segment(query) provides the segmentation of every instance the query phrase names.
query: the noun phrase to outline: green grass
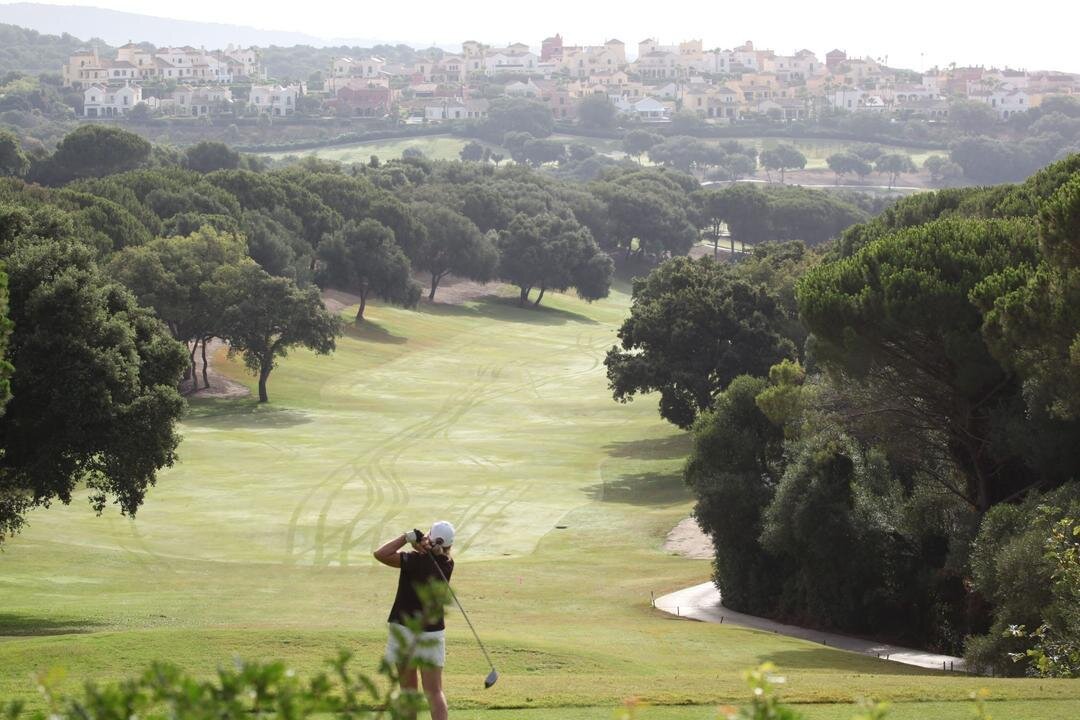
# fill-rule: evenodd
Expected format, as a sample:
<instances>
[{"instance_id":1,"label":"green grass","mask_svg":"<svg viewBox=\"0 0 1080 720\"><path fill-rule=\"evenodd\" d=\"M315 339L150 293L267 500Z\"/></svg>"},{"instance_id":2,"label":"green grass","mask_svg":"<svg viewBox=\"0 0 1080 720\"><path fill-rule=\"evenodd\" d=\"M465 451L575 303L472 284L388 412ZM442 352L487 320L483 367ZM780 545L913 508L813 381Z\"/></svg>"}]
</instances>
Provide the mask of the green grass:
<instances>
[{"instance_id":1,"label":"green grass","mask_svg":"<svg viewBox=\"0 0 1080 720\"><path fill-rule=\"evenodd\" d=\"M296 156L312 156L344 163L367 163L372 155L377 155L382 161L399 158L407 148L419 149L428 158L436 160L458 160L463 146L468 143L470 139L446 135L438 135L364 142L342 145L331 146L304 151L276 153L265 153L267 157L278 159L291 155Z\"/></svg>"},{"instance_id":2,"label":"green grass","mask_svg":"<svg viewBox=\"0 0 1080 720\"><path fill-rule=\"evenodd\" d=\"M692 505L679 476L688 440L659 419L652 397L621 405L609 398L602 361L629 306L625 291L592 305L556 294L540 310L520 309L508 298L488 298L463 306L424 306L418 311L374 306L362 330L350 330L330 358L297 351L285 359L270 378L271 406L260 407L250 400L197 402L182 427L181 463L163 473L134 522L111 509L95 518L82 494L71 504L32 513L28 529L8 544L0 562L0 697L37 701L31 674L56 665L67 668L66 687L133 674L153 659L168 658L202 675L235 657L283 658L302 672L314 671L341 646L357 651L360 668L376 668L396 576L369 556L381 540L442 517L458 525L456 588L503 675L492 690L480 689L486 667L461 618L449 615L447 686L455 717L496 718L606 717L626 697L637 696L656 704L642 718L710 718L713 706L745 697L740 670L773 659L787 676L786 697L804 703L845 703L864 695L906 702L954 702L983 686L1013 709L994 717L1044 717L1037 712L1080 699L1080 684L1065 682L978 679L912 668L764 633L675 619L650 609L648 596L706 580L710 563L670 556L661 550L663 536ZM228 364L225 372L251 385L239 365Z\"/></svg>"},{"instance_id":3,"label":"green grass","mask_svg":"<svg viewBox=\"0 0 1080 720\"><path fill-rule=\"evenodd\" d=\"M290 153L268 153L266 157L281 158L288 156L312 156L346 163L367 162L372 154L384 160L399 158L406 148L417 148L431 159L446 160L459 159L460 150L470 139L446 135L374 141L327 147ZM848 149L855 143L835 140L797 139L766 137L736 138L741 143L752 145L763 151L782 143L793 145L807 157L806 169L827 170L826 158L833 153ZM625 157L620 140L556 134L551 138L571 144L578 143L591 147L599 153L618 159ZM881 146L884 152L907 154L920 169L926 157L945 151L928 151L897 146ZM505 150L492 145L493 151L507 154ZM728 139L706 140L718 144ZM643 164L648 165L648 159L642 156Z\"/></svg>"}]
</instances>

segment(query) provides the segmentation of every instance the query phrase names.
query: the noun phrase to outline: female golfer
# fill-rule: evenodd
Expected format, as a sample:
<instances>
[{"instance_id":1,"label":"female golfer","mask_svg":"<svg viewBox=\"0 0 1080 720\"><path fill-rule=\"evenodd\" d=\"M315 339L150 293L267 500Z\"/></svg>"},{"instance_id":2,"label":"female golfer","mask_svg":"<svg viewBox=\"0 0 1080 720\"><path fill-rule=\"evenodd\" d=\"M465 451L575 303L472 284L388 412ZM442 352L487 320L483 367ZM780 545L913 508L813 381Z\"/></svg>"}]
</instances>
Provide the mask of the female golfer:
<instances>
[{"instance_id":1,"label":"female golfer","mask_svg":"<svg viewBox=\"0 0 1080 720\"><path fill-rule=\"evenodd\" d=\"M374 552L374 556L380 563L400 569L395 599L388 619L389 635L385 657L389 663L399 663L409 644L415 646L408 660L398 667L402 689L416 690L418 669L414 661L418 659L426 662L419 672L430 709L432 720L446 720L448 713L447 703L442 688L442 671L445 661L444 615L442 606L425 610L416 589L435 580L450 579L454 566L450 553L454 537L454 528L448 521L438 521L432 527L426 537L419 530L413 530L386 542ZM405 624L408 619L427 618L423 631L416 639ZM414 549L409 552L398 552L408 543Z\"/></svg>"}]
</instances>

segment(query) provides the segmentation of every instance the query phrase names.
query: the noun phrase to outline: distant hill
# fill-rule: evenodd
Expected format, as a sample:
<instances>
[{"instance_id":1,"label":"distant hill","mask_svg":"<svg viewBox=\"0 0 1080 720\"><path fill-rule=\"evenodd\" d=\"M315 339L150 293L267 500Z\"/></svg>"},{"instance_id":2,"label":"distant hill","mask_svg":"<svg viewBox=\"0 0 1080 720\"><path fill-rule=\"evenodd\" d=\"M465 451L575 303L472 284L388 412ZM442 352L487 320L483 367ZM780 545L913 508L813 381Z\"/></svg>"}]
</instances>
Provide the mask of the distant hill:
<instances>
[{"instance_id":1,"label":"distant hill","mask_svg":"<svg viewBox=\"0 0 1080 720\"><path fill-rule=\"evenodd\" d=\"M320 46L348 44L368 47L380 44L379 40L365 39L351 39L345 43L340 40L332 41L298 32L263 30L246 26L179 20L92 7L48 5L35 3L14 3L0 5L0 23L8 23L55 35L76 31L83 37L96 37L115 47L131 41L152 43L159 46L186 45L211 49L224 47L230 44L244 46L287 46L300 45Z\"/></svg>"},{"instance_id":2,"label":"distant hill","mask_svg":"<svg viewBox=\"0 0 1080 720\"><path fill-rule=\"evenodd\" d=\"M105 54L111 53L112 49L104 40L96 39L89 41L74 37L68 34L56 35L43 34L33 30L13 25L0 24L0 73L18 72L30 75L45 73L59 74L62 65L74 51L92 44Z\"/></svg>"}]
</instances>

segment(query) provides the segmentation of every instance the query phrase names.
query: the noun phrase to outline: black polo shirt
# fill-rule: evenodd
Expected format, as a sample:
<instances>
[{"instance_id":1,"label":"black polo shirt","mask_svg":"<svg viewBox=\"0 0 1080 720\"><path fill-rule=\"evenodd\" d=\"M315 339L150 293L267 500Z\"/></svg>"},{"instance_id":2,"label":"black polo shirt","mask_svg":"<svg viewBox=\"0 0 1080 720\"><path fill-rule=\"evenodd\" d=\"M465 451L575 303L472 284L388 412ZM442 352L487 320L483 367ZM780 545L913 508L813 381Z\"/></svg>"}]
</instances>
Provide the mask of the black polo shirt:
<instances>
[{"instance_id":1,"label":"black polo shirt","mask_svg":"<svg viewBox=\"0 0 1080 720\"><path fill-rule=\"evenodd\" d=\"M401 562L395 599L387 621L404 625L407 619L420 617L423 613L423 607L415 587L427 585L433 580L438 581L442 579L434 563L439 562L438 567L449 582L455 562L447 556L410 551L398 554ZM432 608L432 614L436 621L426 625L423 631L436 631L445 629L443 607Z\"/></svg>"}]
</instances>

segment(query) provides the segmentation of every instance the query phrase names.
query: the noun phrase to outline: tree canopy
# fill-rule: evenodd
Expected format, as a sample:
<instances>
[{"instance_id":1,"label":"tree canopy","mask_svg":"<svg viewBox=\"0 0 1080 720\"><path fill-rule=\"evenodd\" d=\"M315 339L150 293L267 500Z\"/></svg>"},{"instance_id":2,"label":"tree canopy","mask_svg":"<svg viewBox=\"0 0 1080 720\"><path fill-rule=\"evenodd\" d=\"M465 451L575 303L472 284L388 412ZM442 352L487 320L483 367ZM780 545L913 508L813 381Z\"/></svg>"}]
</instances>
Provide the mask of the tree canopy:
<instances>
[{"instance_id":1,"label":"tree canopy","mask_svg":"<svg viewBox=\"0 0 1080 720\"><path fill-rule=\"evenodd\" d=\"M715 396L740 374L764 375L773 364L796 353L792 341L782 335L784 326L783 309L766 288L749 283L724 265L705 257L695 261L680 257L664 263L647 277L634 280L631 313L618 332L620 344L608 351L605 361L609 383L616 400L627 402L637 393L660 392L660 415L679 427L688 428L702 411L712 408Z\"/></svg>"}]
</instances>

